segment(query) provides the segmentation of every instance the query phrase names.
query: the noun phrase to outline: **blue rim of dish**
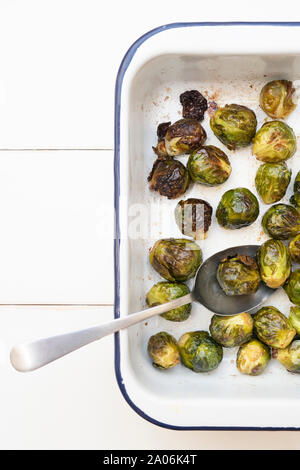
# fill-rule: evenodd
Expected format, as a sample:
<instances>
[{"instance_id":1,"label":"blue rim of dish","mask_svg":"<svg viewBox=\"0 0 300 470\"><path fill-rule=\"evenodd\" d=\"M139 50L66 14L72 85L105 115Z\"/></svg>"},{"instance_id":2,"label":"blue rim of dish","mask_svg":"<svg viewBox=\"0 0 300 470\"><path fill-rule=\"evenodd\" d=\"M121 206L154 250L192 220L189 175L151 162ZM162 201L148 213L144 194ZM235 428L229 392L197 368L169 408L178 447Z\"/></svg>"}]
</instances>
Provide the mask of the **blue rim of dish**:
<instances>
[{"instance_id":1,"label":"blue rim of dish","mask_svg":"<svg viewBox=\"0 0 300 470\"><path fill-rule=\"evenodd\" d=\"M129 65L138 48L147 40L158 33L171 29L189 27L222 26L279 26L300 27L300 22L191 22L189 23L172 23L158 27L146 33L134 42L125 55L120 65L116 79L115 92L115 113L114 136L115 145L114 148L114 197L115 219L114 258L115 291L114 300L114 318L120 317L120 296L119 292L120 280L119 258L120 244L119 205L120 189L120 122L121 94L123 79ZM204 426L177 426L161 422L147 415L144 411L137 407L128 394L121 374L120 357L120 340L119 333L115 333L115 372L118 385L122 394L127 402L134 411L143 418L151 423L164 428L175 430L200 430L204 431L209 430L219 430L236 431L243 430L247 431L251 430L255 431L260 430L265 431L300 430L300 427L258 427Z\"/></svg>"}]
</instances>

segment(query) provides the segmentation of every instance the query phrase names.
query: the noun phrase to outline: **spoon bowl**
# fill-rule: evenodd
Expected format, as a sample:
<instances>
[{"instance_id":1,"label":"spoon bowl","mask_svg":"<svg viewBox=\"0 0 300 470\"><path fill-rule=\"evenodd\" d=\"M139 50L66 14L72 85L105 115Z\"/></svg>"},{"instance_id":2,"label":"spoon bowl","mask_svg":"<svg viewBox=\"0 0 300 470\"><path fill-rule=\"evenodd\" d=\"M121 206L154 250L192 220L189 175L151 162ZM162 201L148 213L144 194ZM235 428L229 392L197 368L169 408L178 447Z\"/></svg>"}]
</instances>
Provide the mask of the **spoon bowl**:
<instances>
[{"instance_id":1,"label":"spoon bowl","mask_svg":"<svg viewBox=\"0 0 300 470\"><path fill-rule=\"evenodd\" d=\"M262 282L260 284L258 289L255 294L247 295L229 296L224 293L217 280L216 274L219 263L225 258L237 255L248 255L254 258L259 247L258 245L245 245L228 248L215 254L209 258L202 264L197 273L194 288L192 293L193 299L205 306L208 310L221 315L234 315L245 312L249 312L257 307L267 299L274 291Z\"/></svg>"}]
</instances>

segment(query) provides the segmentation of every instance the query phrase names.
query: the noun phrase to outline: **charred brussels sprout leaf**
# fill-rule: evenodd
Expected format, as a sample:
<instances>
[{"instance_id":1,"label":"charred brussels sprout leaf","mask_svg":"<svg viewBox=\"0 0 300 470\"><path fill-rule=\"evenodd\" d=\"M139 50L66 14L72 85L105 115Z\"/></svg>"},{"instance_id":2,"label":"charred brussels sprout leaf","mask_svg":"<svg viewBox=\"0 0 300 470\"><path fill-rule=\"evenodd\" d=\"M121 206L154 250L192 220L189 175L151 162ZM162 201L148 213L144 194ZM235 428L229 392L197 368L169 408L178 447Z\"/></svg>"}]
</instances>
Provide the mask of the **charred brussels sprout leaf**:
<instances>
[{"instance_id":1,"label":"charred brussels sprout leaf","mask_svg":"<svg viewBox=\"0 0 300 470\"><path fill-rule=\"evenodd\" d=\"M175 219L179 229L184 235L192 237L196 240L205 239L207 236L209 228L211 224L212 208L209 203L203 200L199 199L189 198L191 199L183 200L179 201L175 209Z\"/></svg>"},{"instance_id":2,"label":"charred brussels sprout leaf","mask_svg":"<svg viewBox=\"0 0 300 470\"><path fill-rule=\"evenodd\" d=\"M292 260L297 263L300 263L300 234L299 234L294 238L292 239L289 245L289 249L291 256Z\"/></svg>"},{"instance_id":3,"label":"charred brussels sprout leaf","mask_svg":"<svg viewBox=\"0 0 300 470\"><path fill-rule=\"evenodd\" d=\"M168 122L160 123L157 128L157 133L158 141L160 141L164 139L167 131L170 125L171 125L171 121Z\"/></svg>"},{"instance_id":4,"label":"charred brussels sprout leaf","mask_svg":"<svg viewBox=\"0 0 300 470\"><path fill-rule=\"evenodd\" d=\"M300 269L296 269L298 270L293 271L290 276L287 282L284 286L284 288L291 302L297 305L300 305Z\"/></svg>"},{"instance_id":5,"label":"charred brussels sprout leaf","mask_svg":"<svg viewBox=\"0 0 300 470\"><path fill-rule=\"evenodd\" d=\"M238 351L237 356L236 364L239 371L244 374L249 375L256 376L261 374L264 370L268 364L271 358L270 350L268 346L255 339L252 339L247 343L241 346Z\"/></svg>"},{"instance_id":6,"label":"charred brussels sprout leaf","mask_svg":"<svg viewBox=\"0 0 300 470\"><path fill-rule=\"evenodd\" d=\"M229 104L224 107L217 110L210 120L210 127L216 136L228 149L233 150L239 148L248 146L251 142L256 132L257 120L254 112L247 107L235 104Z\"/></svg>"},{"instance_id":7,"label":"charred brussels sprout leaf","mask_svg":"<svg viewBox=\"0 0 300 470\"><path fill-rule=\"evenodd\" d=\"M271 117L277 119L283 119L287 117L295 108L297 103L296 99L295 90L291 81L285 80L275 80L266 84L262 89L260 95L260 104L263 110Z\"/></svg>"},{"instance_id":8,"label":"charred brussels sprout leaf","mask_svg":"<svg viewBox=\"0 0 300 470\"><path fill-rule=\"evenodd\" d=\"M224 183L229 177L231 173L231 167L230 162L226 154L221 150L213 146L203 146L192 153L189 158L187 166L192 180L197 183L203 184L209 186L215 186Z\"/></svg>"},{"instance_id":9,"label":"charred brussels sprout leaf","mask_svg":"<svg viewBox=\"0 0 300 470\"><path fill-rule=\"evenodd\" d=\"M272 121L264 124L256 134L253 143L253 148L252 150L257 159L266 162L273 163L285 161L295 153L296 149L296 138L292 128L280 121Z\"/></svg>"},{"instance_id":10,"label":"charred brussels sprout leaf","mask_svg":"<svg viewBox=\"0 0 300 470\"><path fill-rule=\"evenodd\" d=\"M249 256L243 255L236 255L238 256L225 258L219 265L217 271L217 279L220 286L226 295L232 296L237 295L246 295L255 293L257 290L261 280L258 267L254 259Z\"/></svg>"},{"instance_id":11,"label":"charred brussels sprout leaf","mask_svg":"<svg viewBox=\"0 0 300 470\"><path fill-rule=\"evenodd\" d=\"M174 282L158 282L149 291L146 296L146 302L149 307L153 307L173 300L188 294L190 293L190 289L185 284ZM168 320L176 322L180 322L186 320L190 316L191 308L191 303L171 310L165 313L161 314L162 317Z\"/></svg>"},{"instance_id":12,"label":"charred brussels sprout leaf","mask_svg":"<svg viewBox=\"0 0 300 470\"><path fill-rule=\"evenodd\" d=\"M185 281L195 276L196 273L202 261L202 252L198 245L193 241L186 239L175 239L171 238L169 239L162 239L157 241L154 245L149 256L150 262L155 270L163 277L167 280L172 281Z\"/></svg>"},{"instance_id":13,"label":"charred brussels sprout leaf","mask_svg":"<svg viewBox=\"0 0 300 470\"><path fill-rule=\"evenodd\" d=\"M209 329L212 337L217 343L222 345L223 347L230 348L242 345L250 339L252 335L253 327L253 320L250 314L246 313L243 313L233 316L213 315L210 325Z\"/></svg>"},{"instance_id":14,"label":"charred brussels sprout leaf","mask_svg":"<svg viewBox=\"0 0 300 470\"><path fill-rule=\"evenodd\" d=\"M289 321L277 308L271 306L267 306L260 309L254 316L254 331L259 340L273 348L284 348L288 346L293 339L296 333L295 329L292 326Z\"/></svg>"},{"instance_id":15,"label":"charred brussels sprout leaf","mask_svg":"<svg viewBox=\"0 0 300 470\"><path fill-rule=\"evenodd\" d=\"M169 157L166 150L165 145L165 136L168 128L171 124L170 120L169 122L160 123L157 128L157 132L158 142L156 147L152 147L159 159L168 159Z\"/></svg>"},{"instance_id":16,"label":"charred brussels sprout leaf","mask_svg":"<svg viewBox=\"0 0 300 470\"><path fill-rule=\"evenodd\" d=\"M202 145L206 139L207 136L205 131L199 122L193 119L181 119L168 127L165 137L165 145L166 151L169 156L176 156L188 153L190 153Z\"/></svg>"},{"instance_id":17,"label":"charred brussels sprout leaf","mask_svg":"<svg viewBox=\"0 0 300 470\"><path fill-rule=\"evenodd\" d=\"M157 159L148 178L150 189L158 192L161 196L165 196L170 199L176 198L182 195L188 188L190 180L188 172L185 166L180 162L173 159L164 159L166 160Z\"/></svg>"},{"instance_id":18,"label":"charred brussels sprout leaf","mask_svg":"<svg viewBox=\"0 0 300 470\"><path fill-rule=\"evenodd\" d=\"M183 107L183 118L190 118L201 121L204 119L204 114L208 107L207 101L201 93L197 90L192 90L184 92L180 96L180 102Z\"/></svg>"},{"instance_id":19,"label":"charred brussels sprout leaf","mask_svg":"<svg viewBox=\"0 0 300 470\"><path fill-rule=\"evenodd\" d=\"M292 206L284 204L276 204L268 209L264 215L262 221L262 226L265 232L271 237L276 239L285 240L296 236L300 231L300 215L298 211Z\"/></svg>"},{"instance_id":20,"label":"charred brussels sprout leaf","mask_svg":"<svg viewBox=\"0 0 300 470\"><path fill-rule=\"evenodd\" d=\"M153 362L153 366L160 369L168 369L173 367L177 365L180 361L179 347L177 342L175 338L171 335L166 332L160 332L150 337L148 344L148 352Z\"/></svg>"},{"instance_id":21,"label":"charred brussels sprout leaf","mask_svg":"<svg viewBox=\"0 0 300 470\"><path fill-rule=\"evenodd\" d=\"M299 171L296 176L294 182L294 193L300 193L300 171Z\"/></svg>"},{"instance_id":22,"label":"charred brussels sprout leaf","mask_svg":"<svg viewBox=\"0 0 300 470\"><path fill-rule=\"evenodd\" d=\"M259 213L259 206L257 198L251 191L246 188L235 188L237 189L232 189L224 193L217 208L216 215L219 224L225 228L232 229L237 229L251 225L257 218Z\"/></svg>"},{"instance_id":23,"label":"charred brussels sprout leaf","mask_svg":"<svg viewBox=\"0 0 300 470\"><path fill-rule=\"evenodd\" d=\"M291 171L287 167L285 163L263 163L259 168L256 174L255 183L257 191L259 195L265 204L272 204L279 201L285 194L291 178Z\"/></svg>"},{"instance_id":24,"label":"charred brussels sprout leaf","mask_svg":"<svg viewBox=\"0 0 300 470\"><path fill-rule=\"evenodd\" d=\"M299 193L295 193L295 194L291 196L290 201L290 202L298 211L300 208L300 195Z\"/></svg>"},{"instance_id":25,"label":"charred brussels sprout leaf","mask_svg":"<svg viewBox=\"0 0 300 470\"><path fill-rule=\"evenodd\" d=\"M189 332L182 335L178 342L182 363L188 368L196 372L208 372L218 367L223 357L223 351L221 346L214 341L206 331L196 331L192 332Z\"/></svg>"},{"instance_id":26,"label":"charred brussels sprout leaf","mask_svg":"<svg viewBox=\"0 0 300 470\"><path fill-rule=\"evenodd\" d=\"M290 311L289 320L292 326L296 331L297 335L300 335L300 307L298 306L292 306L290 309Z\"/></svg>"},{"instance_id":27,"label":"charred brussels sprout leaf","mask_svg":"<svg viewBox=\"0 0 300 470\"><path fill-rule=\"evenodd\" d=\"M286 368L288 372L296 373L300 373L300 340L294 340L289 346L283 349L272 349L272 357L277 360Z\"/></svg>"},{"instance_id":28,"label":"charred brussels sprout leaf","mask_svg":"<svg viewBox=\"0 0 300 470\"><path fill-rule=\"evenodd\" d=\"M289 251L285 245L279 240L270 239L261 245L257 253L257 260L259 267L261 277L268 287L276 289L284 284L288 278L291 271L291 259Z\"/></svg>"}]
</instances>

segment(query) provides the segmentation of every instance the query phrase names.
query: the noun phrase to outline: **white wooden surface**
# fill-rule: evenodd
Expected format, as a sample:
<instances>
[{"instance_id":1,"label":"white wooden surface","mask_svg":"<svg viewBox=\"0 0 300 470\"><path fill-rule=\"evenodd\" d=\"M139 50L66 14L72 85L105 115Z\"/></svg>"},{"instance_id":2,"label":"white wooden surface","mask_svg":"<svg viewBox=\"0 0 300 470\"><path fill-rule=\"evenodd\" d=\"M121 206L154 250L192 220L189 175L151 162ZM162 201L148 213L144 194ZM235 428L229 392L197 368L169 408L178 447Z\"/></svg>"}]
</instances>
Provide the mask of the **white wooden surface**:
<instances>
[{"instance_id":1,"label":"white wooden surface","mask_svg":"<svg viewBox=\"0 0 300 470\"><path fill-rule=\"evenodd\" d=\"M39 371L26 375L19 374L10 367L8 356L10 348L16 342L94 325L112 319L113 285L112 223L113 192L112 153L113 145L113 97L115 77L121 59L132 42L146 31L162 24L178 21L286 21L300 19L300 10L294 1L286 1L284 8L270 8L268 2L251 1L251 10L246 12L244 4L233 0L217 1L207 7L203 2L172 0L145 2L135 0L106 2L99 0L0 0L0 309L0 449L74 448L115 449L199 449L234 448L300 449L298 432L178 432L158 428L143 420L132 411L121 396L114 377L113 360L113 338L107 338L58 361Z\"/></svg>"}]
</instances>

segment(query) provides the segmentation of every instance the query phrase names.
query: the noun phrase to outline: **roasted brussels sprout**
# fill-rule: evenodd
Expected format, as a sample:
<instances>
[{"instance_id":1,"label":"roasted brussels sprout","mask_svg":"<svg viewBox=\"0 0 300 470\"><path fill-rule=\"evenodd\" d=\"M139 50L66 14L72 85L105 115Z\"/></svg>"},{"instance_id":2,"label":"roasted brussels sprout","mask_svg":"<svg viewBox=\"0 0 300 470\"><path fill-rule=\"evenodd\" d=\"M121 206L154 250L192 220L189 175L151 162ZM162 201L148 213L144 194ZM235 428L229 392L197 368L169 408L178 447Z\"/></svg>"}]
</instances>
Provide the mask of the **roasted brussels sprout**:
<instances>
[{"instance_id":1,"label":"roasted brussels sprout","mask_svg":"<svg viewBox=\"0 0 300 470\"><path fill-rule=\"evenodd\" d=\"M187 169L181 162L168 158L170 159L157 159L154 164L151 172L148 178L150 189L158 192L161 196L165 196L169 199L173 199L181 196L187 189L189 185L190 179Z\"/></svg>"},{"instance_id":2,"label":"roasted brussels sprout","mask_svg":"<svg viewBox=\"0 0 300 470\"><path fill-rule=\"evenodd\" d=\"M206 139L206 133L205 131L199 122L193 119L181 119L168 127L165 137L165 146L168 156L176 156L188 153L190 153L202 145Z\"/></svg>"},{"instance_id":3,"label":"roasted brussels sprout","mask_svg":"<svg viewBox=\"0 0 300 470\"><path fill-rule=\"evenodd\" d=\"M294 183L294 193L300 193L300 172L299 170L295 178Z\"/></svg>"},{"instance_id":4,"label":"roasted brussels sprout","mask_svg":"<svg viewBox=\"0 0 300 470\"><path fill-rule=\"evenodd\" d=\"M216 215L219 224L225 228L230 229L237 229L251 225L257 218L259 213L259 206L257 198L251 191L246 188L235 188L224 193L217 208Z\"/></svg>"},{"instance_id":5,"label":"roasted brussels sprout","mask_svg":"<svg viewBox=\"0 0 300 470\"><path fill-rule=\"evenodd\" d=\"M253 142L253 148L252 150L257 159L266 162L273 163L285 161L293 155L296 150L296 138L292 128L280 121L272 121L264 124L255 135Z\"/></svg>"},{"instance_id":6,"label":"roasted brussels sprout","mask_svg":"<svg viewBox=\"0 0 300 470\"><path fill-rule=\"evenodd\" d=\"M177 342L175 338L171 335L166 332L160 332L150 337L148 344L148 352L153 362L153 366L160 369L168 369L173 367L177 365L180 361L179 347Z\"/></svg>"},{"instance_id":7,"label":"roasted brussels sprout","mask_svg":"<svg viewBox=\"0 0 300 470\"><path fill-rule=\"evenodd\" d=\"M257 191L259 195L265 204L272 204L279 201L285 194L291 178L291 171L289 170L284 162L280 163L265 163L260 166L256 174L255 183Z\"/></svg>"},{"instance_id":8,"label":"roasted brussels sprout","mask_svg":"<svg viewBox=\"0 0 300 470\"><path fill-rule=\"evenodd\" d=\"M277 360L286 368L288 372L296 373L300 373L300 340L294 340L290 345L283 349L272 349L272 357Z\"/></svg>"},{"instance_id":9,"label":"roasted brussels sprout","mask_svg":"<svg viewBox=\"0 0 300 470\"><path fill-rule=\"evenodd\" d=\"M277 119L283 119L287 117L295 108L297 103L295 94L295 90L291 81L285 80L275 80L266 84L262 89L260 95L260 105L265 112L271 117Z\"/></svg>"},{"instance_id":10,"label":"roasted brussels sprout","mask_svg":"<svg viewBox=\"0 0 300 470\"><path fill-rule=\"evenodd\" d=\"M257 260L261 277L268 287L275 289L283 285L290 275L291 269L291 259L289 251L285 245L279 240L269 239L259 247L257 254Z\"/></svg>"},{"instance_id":11,"label":"roasted brussels sprout","mask_svg":"<svg viewBox=\"0 0 300 470\"><path fill-rule=\"evenodd\" d=\"M283 287L288 296L290 301L296 305L300 305L300 269L296 269L298 270L293 271L290 276L287 282Z\"/></svg>"},{"instance_id":12,"label":"roasted brussels sprout","mask_svg":"<svg viewBox=\"0 0 300 470\"><path fill-rule=\"evenodd\" d=\"M223 357L223 351L221 346L214 341L206 331L195 331L193 332L189 332L182 335L178 343L182 362L187 368L191 369L195 372L208 372L218 367Z\"/></svg>"},{"instance_id":13,"label":"roasted brussels sprout","mask_svg":"<svg viewBox=\"0 0 300 470\"><path fill-rule=\"evenodd\" d=\"M209 228L211 224L212 208L209 203L205 201L200 199L190 198L191 199L183 200L179 201L175 209L175 219L179 229L184 235L192 237L196 240L205 239L207 236Z\"/></svg>"},{"instance_id":14,"label":"roasted brussels sprout","mask_svg":"<svg viewBox=\"0 0 300 470\"><path fill-rule=\"evenodd\" d=\"M300 234L299 234L289 242L289 249L291 256L292 260L297 263L300 263Z\"/></svg>"},{"instance_id":15,"label":"roasted brussels sprout","mask_svg":"<svg viewBox=\"0 0 300 470\"><path fill-rule=\"evenodd\" d=\"M195 242L188 239L181 238L179 239L170 238L168 239L159 239L154 245L149 256L150 262L155 270L165 279L171 281L185 281L190 278L194 277L202 261L202 253L200 248Z\"/></svg>"},{"instance_id":16,"label":"roasted brussels sprout","mask_svg":"<svg viewBox=\"0 0 300 470\"><path fill-rule=\"evenodd\" d=\"M226 295L232 296L237 295L246 295L255 293L257 290L261 280L257 264L254 259L246 255L237 255L237 256L225 258L219 265L217 271L217 279L220 286Z\"/></svg>"},{"instance_id":17,"label":"roasted brussels sprout","mask_svg":"<svg viewBox=\"0 0 300 470\"><path fill-rule=\"evenodd\" d=\"M257 120L254 112L247 107L235 104L229 104L224 107L217 110L210 120L210 127L216 136L228 149L233 150L237 148L249 146L256 132Z\"/></svg>"},{"instance_id":18,"label":"roasted brussels sprout","mask_svg":"<svg viewBox=\"0 0 300 470\"><path fill-rule=\"evenodd\" d=\"M296 193L292 195L290 199L290 203L298 210L300 209L300 194L298 193Z\"/></svg>"},{"instance_id":19,"label":"roasted brussels sprout","mask_svg":"<svg viewBox=\"0 0 300 470\"><path fill-rule=\"evenodd\" d=\"M209 329L212 337L217 343L222 345L223 347L230 348L242 345L250 339L252 335L253 327L253 320L250 314L246 313L242 313L233 316L213 315L210 325Z\"/></svg>"},{"instance_id":20,"label":"roasted brussels sprout","mask_svg":"<svg viewBox=\"0 0 300 470\"><path fill-rule=\"evenodd\" d=\"M274 205L267 210L262 219L262 226L264 230L269 236L273 238L282 240L286 240L295 236L300 232L300 215L298 211L292 206L281 203Z\"/></svg>"},{"instance_id":21,"label":"roasted brussels sprout","mask_svg":"<svg viewBox=\"0 0 300 470\"><path fill-rule=\"evenodd\" d=\"M190 118L201 121L204 119L204 114L208 107L207 101L201 93L197 90L192 90L184 92L180 96L180 102L183 107L183 118Z\"/></svg>"},{"instance_id":22,"label":"roasted brussels sprout","mask_svg":"<svg viewBox=\"0 0 300 470\"><path fill-rule=\"evenodd\" d=\"M297 335L300 335L300 307L298 306L292 306L290 309L289 320L292 326L296 331Z\"/></svg>"},{"instance_id":23,"label":"roasted brussels sprout","mask_svg":"<svg viewBox=\"0 0 300 470\"><path fill-rule=\"evenodd\" d=\"M152 287L146 295L146 302L149 307L153 307L173 300L188 294L190 293L190 289L185 284L174 282L158 282ZM160 315L164 318L171 321L180 322L186 320L190 316L191 308L191 303L174 309Z\"/></svg>"},{"instance_id":24,"label":"roasted brussels sprout","mask_svg":"<svg viewBox=\"0 0 300 470\"><path fill-rule=\"evenodd\" d=\"M271 358L270 350L268 346L255 339L253 339L248 342L240 347L238 351L237 356L236 364L238 369L241 373L249 375L254 376L260 375L264 370L268 364Z\"/></svg>"},{"instance_id":25,"label":"roasted brussels sprout","mask_svg":"<svg viewBox=\"0 0 300 470\"><path fill-rule=\"evenodd\" d=\"M288 346L293 339L296 333L295 329L292 326L289 321L277 308L271 306L267 306L260 309L254 316L254 331L259 340L263 341L266 344L273 348L284 348Z\"/></svg>"},{"instance_id":26,"label":"roasted brussels sprout","mask_svg":"<svg viewBox=\"0 0 300 470\"><path fill-rule=\"evenodd\" d=\"M229 177L231 173L231 167L230 162L226 154L221 150L214 146L210 145L211 146L203 146L192 153L189 158L187 166L192 180L197 183L203 184L209 186L215 186L224 183Z\"/></svg>"}]
</instances>

